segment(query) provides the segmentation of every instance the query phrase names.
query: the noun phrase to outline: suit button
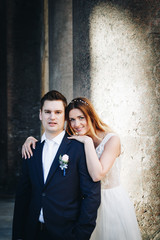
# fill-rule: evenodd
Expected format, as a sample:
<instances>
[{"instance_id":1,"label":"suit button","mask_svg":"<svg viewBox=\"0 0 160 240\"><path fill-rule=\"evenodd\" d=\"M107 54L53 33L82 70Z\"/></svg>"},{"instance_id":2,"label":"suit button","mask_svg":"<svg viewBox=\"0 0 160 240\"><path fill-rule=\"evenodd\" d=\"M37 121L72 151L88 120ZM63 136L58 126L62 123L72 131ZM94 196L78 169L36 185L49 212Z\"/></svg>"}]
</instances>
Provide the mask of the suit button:
<instances>
[{"instance_id":1,"label":"suit button","mask_svg":"<svg viewBox=\"0 0 160 240\"><path fill-rule=\"evenodd\" d=\"M46 195L46 193L42 193L42 196L45 197Z\"/></svg>"}]
</instances>

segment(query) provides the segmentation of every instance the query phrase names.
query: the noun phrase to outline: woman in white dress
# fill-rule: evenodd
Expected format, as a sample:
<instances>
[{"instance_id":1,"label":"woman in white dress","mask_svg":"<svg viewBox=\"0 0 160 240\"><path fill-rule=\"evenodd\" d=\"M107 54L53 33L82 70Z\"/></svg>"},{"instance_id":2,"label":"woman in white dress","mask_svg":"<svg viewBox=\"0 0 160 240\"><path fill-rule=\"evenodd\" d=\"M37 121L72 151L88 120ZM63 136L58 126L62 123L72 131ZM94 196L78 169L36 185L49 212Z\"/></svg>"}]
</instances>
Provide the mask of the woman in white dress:
<instances>
[{"instance_id":1,"label":"woman in white dress","mask_svg":"<svg viewBox=\"0 0 160 240\"><path fill-rule=\"evenodd\" d=\"M69 104L66 110L66 116L67 124L66 131L71 135L70 139L75 139L84 143L85 150L88 170L93 181L101 181L101 205L98 211L98 214L96 227L91 237L91 240L140 240L141 237L135 213L134 208L127 194L120 183L120 160L121 146L119 137L112 131L108 125L101 121L89 100L85 98L80 97L72 100ZM31 154L30 144L34 147L36 141L33 137L29 137L24 144L22 148L22 153L24 157Z\"/></svg>"}]
</instances>

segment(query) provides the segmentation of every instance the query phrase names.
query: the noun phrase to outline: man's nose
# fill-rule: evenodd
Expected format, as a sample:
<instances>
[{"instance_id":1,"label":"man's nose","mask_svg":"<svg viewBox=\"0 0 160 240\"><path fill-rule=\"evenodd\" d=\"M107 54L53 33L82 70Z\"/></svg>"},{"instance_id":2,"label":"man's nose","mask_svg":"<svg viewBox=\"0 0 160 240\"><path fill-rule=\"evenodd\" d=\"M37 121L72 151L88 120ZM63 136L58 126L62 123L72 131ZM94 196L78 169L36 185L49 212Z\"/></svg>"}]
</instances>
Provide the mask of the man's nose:
<instances>
[{"instance_id":1,"label":"man's nose","mask_svg":"<svg viewBox=\"0 0 160 240\"><path fill-rule=\"evenodd\" d=\"M52 119L56 118L55 117L55 113L53 112L51 112L50 117Z\"/></svg>"}]
</instances>

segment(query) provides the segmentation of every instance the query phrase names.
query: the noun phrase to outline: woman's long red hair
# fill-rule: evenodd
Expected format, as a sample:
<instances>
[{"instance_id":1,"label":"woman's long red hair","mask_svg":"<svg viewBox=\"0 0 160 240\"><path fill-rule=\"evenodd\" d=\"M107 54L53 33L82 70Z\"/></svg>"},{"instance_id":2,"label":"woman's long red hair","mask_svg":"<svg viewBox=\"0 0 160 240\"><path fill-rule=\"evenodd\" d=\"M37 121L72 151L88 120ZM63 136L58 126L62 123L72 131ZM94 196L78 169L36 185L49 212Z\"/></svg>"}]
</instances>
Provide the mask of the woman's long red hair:
<instances>
[{"instance_id":1,"label":"woman's long red hair","mask_svg":"<svg viewBox=\"0 0 160 240\"><path fill-rule=\"evenodd\" d=\"M100 119L93 106L91 102L86 98L82 97L78 97L78 98L73 99L69 104L66 109L66 118L67 122L66 131L67 131L69 135L71 135L75 134L75 133L71 126L69 116L69 112L73 109L78 109L82 111L86 119L90 129L89 132L90 137L95 137L99 139L99 137L97 134L98 131L105 132L111 132L111 128Z\"/></svg>"}]
</instances>

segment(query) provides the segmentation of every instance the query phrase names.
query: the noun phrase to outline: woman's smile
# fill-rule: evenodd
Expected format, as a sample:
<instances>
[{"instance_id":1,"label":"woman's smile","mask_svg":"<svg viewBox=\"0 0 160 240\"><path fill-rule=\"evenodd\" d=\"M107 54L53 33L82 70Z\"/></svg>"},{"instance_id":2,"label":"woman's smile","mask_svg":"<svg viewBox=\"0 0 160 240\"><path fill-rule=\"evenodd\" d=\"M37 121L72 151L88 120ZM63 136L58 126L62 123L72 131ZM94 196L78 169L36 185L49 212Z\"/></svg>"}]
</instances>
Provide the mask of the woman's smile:
<instances>
[{"instance_id":1,"label":"woman's smile","mask_svg":"<svg viewBox=\"0 0 160 240\"><path fill-rule=\"evenodd\" d=\"M89 130L89 126L87 122L86 118L81 110L80 110L76 108L74 109L72 109L69 113L69 118L70 124L74 132L79 134L80 135L85 135Z\"/></svg>"}]
</instances>

